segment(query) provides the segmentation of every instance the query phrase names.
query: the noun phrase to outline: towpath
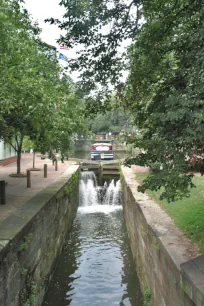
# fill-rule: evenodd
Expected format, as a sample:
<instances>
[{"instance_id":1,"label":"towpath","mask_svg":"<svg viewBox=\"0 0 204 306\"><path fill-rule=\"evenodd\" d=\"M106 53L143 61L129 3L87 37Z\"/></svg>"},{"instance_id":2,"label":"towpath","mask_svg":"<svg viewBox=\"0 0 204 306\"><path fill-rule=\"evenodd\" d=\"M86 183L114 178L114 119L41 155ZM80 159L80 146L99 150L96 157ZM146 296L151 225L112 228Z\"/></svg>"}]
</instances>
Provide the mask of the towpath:
<instances>
[{"instance_id":1,"label":"towpath","mask_svg":"<svg viewBox=\"0 0 204 306\"><path fill-rule=\"evenodd\" d=\"M27 182L26 177L19 178L11 177L8 175L16 172L16 162L15 162L4 167L0 167L0 180L5 180L7 184L6 187L6 205L0 205L0 223L10 214L20 207L27 201L43 189L54 181L72 164L77 163L73 161L66 161L63 163L60 161L58 161L58 171L55 171L55 167L53 165L51 160L47 159L42 160L38 154L36 154L36 158L35 167L41 169L41 171L31 171L31 188L27 188ZM27 169L32 167L33 154L27 153L23 153L21 161L21 172L26 172ZM44 178L43 168L45 163L47 164L48 170L47 178Z\"/></svg>"}]
</instances>

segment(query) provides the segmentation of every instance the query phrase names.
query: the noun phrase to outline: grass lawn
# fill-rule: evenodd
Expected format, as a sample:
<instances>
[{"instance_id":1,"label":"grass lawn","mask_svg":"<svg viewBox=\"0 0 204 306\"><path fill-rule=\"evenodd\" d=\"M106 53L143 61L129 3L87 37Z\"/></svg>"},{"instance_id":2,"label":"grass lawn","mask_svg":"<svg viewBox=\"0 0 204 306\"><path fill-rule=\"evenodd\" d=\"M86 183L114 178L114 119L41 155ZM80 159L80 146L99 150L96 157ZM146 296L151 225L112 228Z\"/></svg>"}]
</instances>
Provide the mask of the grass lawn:
<instances>
[{"instance_id":1,"label":"grass lawn","mask_svg":"<svg viewBox=\"0 0 204 306\"><path fill-rule=\"evenodd\" d=\"M193 181L197 188L191 188L191 196L188 198L184 198L175 202L168 203L167 201L163 200L159 200L159 196L160 196L159 192L151 191L148 190L147 192L151 197L153 199L163 207L170 216L174 219L175 223L187 236L189 238L197 244L201 252L204 253L204 177L198 176L193 178ZM147 176L147 173L137 173L136 176L137 181L140 182Z\"/></svg>"}]
</instances>

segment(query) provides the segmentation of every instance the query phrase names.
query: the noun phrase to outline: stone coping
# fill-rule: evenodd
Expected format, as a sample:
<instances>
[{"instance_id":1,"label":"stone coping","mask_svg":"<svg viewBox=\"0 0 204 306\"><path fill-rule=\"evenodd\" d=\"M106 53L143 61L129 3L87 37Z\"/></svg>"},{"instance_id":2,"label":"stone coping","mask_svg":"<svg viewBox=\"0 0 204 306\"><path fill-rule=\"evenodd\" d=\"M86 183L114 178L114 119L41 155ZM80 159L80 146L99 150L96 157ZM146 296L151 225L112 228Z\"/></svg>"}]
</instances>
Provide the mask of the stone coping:
<instances>
[{"instance_id":1,"label":"stone coping","mask_svg":"<svg viewBox=\"0 0 204 306\"><path fill-rule=\"evenodd\" d=\"M30 220L32 220L38 213L53 197L65 184L72 175L74 173L79 169L79 165L73 165L68 167L68 169L58 178L56 180L30 199L19 208L12 213L5 219L0 223L0 252L2 252L8 245L15 236L19 235L28 224Z\"/></svg>"},{"instance_id":2,"label":"stone coping","mask_svg":"<svg viewBox=\"0 0 204 306\"><path fill-rule=\"evenodd\" d=\"M189 261L182 264L181 266L182 274L181 279L182 277L183 288L190 298L193 300L194 304L200 306L204 306L204 255L202 255ZM189 286L189 283L193 284L191 285L193 286Z\"/></svg>"}]
</instances>

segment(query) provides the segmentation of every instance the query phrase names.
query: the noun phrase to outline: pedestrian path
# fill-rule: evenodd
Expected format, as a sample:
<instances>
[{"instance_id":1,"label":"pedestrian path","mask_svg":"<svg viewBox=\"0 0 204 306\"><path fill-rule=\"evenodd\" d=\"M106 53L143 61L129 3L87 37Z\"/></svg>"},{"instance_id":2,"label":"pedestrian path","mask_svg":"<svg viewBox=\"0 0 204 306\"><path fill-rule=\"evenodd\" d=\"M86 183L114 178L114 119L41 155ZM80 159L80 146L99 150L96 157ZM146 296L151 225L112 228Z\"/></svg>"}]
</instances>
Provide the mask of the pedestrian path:
<instances>
[{"instance_id":1,"label":"pedestrian path","mask_svg":"<svg viewBox=\"0 0 204 306\"><path fill-rule=\"evenodd\" d=\"M136 165L132 165L131 168L134 173L147 172L149 172L149 167L144 167Z\"/></svg>"},{"instance_id":2,"label":"pedestrian path","mask_svg":"<svg viewBox=\"0 0 204 306\"><path fill-rule=\"evenodd\" d=\"M36 158L35 167L41 169L41 171L31 171L31 188L27 188L27 181L26 177L18 178L14 177L10 177L9 174L16 173L16 162L8 165L4 167L0 167L0 180L6 180L6 205L0 205L0 223L10 214L20 207L31 198L38 193L48 185L54 181L72 164L77 163L73 161L66 161L63 163L60 161L58 161L58 171L55 171L55 167L50 159L41 159L40 155L36 154ZM33 154L27 153L23 153L21 160L21 172L26 172L26 170L32 167ZM47 178L44 178L44 174L43 170L44 164L47 164L48 169L47 173Z\"/></svg>"}]
</instances>

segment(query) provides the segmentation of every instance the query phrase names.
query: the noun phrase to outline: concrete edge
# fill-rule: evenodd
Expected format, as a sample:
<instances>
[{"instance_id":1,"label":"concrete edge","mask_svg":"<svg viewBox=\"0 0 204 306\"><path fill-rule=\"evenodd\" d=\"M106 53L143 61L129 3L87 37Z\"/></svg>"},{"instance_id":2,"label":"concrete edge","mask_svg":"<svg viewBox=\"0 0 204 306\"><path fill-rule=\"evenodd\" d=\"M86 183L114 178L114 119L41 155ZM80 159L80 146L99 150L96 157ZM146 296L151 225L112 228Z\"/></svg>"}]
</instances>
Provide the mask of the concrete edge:
<instances>
[{"instance_id":1,"label":"concrete edge","mask_svg":"<svg viewBox=\"0 0 204 306\"><path fill-rule=\"evenodd\" d=\"M5 219L0 223L0 260L4 253L9 249L9 245L14 238L19 235L23 235L24 228L28 225L29 221L33 219L39 212L61 189L72 175L74 173L79 169L79 165L72 165L67 168L63 174L52 183L46 187L30 199L20 207L12 213Z\"/></svg>"}]
</instances>

